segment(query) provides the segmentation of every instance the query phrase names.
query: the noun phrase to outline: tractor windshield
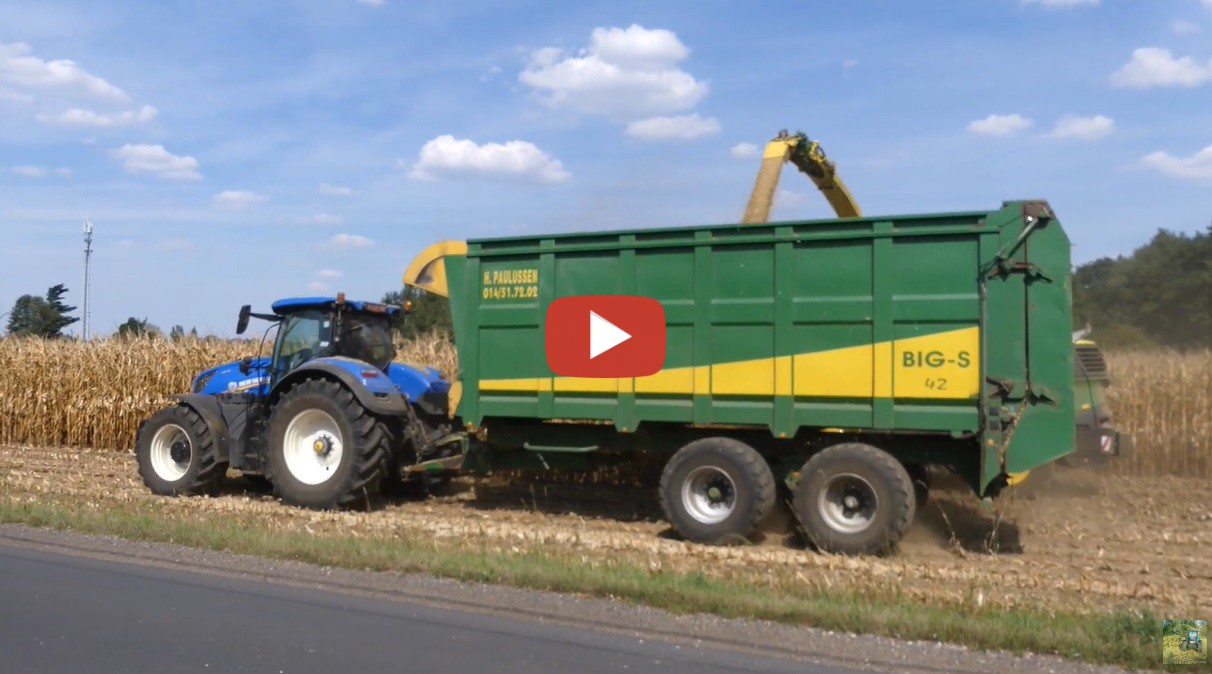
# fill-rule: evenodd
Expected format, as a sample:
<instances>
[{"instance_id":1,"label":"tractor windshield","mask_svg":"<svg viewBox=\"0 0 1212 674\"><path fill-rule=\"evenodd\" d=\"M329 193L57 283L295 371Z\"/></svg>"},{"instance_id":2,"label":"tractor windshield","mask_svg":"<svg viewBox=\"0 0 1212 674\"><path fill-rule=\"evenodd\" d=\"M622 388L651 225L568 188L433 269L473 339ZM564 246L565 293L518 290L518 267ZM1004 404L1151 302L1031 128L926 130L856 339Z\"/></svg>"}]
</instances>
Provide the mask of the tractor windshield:
<instances>
[{"instance_id":1,"label":"tractor windshield","mask_svg":"<svg viewBox=\"0 0 1212 674\"><path fill-rule=\"evenodd\" d=\"M358 314L346 314L343 321L340 339L337 348L338 354L365 362L379 369L385 369L394 358L395 352L391 336L390 325L386 317L378 315Z\"/></svg>"},{"instance_id":2,"label":"tractor windshield","mask_svg":"<svg viewBox=\"0 0 1212 674\"><path fill-rule=\"evenodd\" d=\"M275 379L317 356L321 350L329 346L331 327L331 316L315 310L291 315L286 318L280 331L273 360Z\"/></svg>"}]
</instances>

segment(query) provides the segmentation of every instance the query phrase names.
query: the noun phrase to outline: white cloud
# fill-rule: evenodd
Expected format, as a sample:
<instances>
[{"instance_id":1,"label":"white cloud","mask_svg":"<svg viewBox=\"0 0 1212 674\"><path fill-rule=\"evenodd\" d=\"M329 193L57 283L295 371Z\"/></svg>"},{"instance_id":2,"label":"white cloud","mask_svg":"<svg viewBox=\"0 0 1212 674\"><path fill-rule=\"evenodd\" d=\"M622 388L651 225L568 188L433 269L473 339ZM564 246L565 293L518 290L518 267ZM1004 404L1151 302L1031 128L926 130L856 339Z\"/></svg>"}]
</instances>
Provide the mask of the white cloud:
<instances>
[{"instance_id":1,"label":"white cloud","mask_svg":"<svg viewBox=\"0 0 1212 674\"><path fill-rule=\"evenodd\" d=\"M634 23L626 29L612 28L597 28L592 32L590 50L606 62L626 67L644 70L662 69L669 64L685 59L691 51L679 41L675 33L664 29L646 29Z\"/></svg>"},{"instance_id":2,"label":"white cloud","mask_svg":"<svg viewBox=\"0 0 1212 674\"><path fill-rule=\"evenodd\" d=\"M442 135L426 143L422 148L408 175L413 179L424 180L437 180L442 178L465 179L475 178L537 182L560 182L570 177L560 162L547 155L532 143L518 140L480 145L470 140L456 139L450 135Z\"/></svg>"},{"instance_id":3,"label":"white cloud","mask_svg":"<svg viewBox=\"0 0 1212 674\"><path fill-rule=\"evenodd\" d=\"M321 279L330 280L342 279L343 275L341 271L330 269L321 269L316 272L316 276Z\"/></svg>"},{"instance_id":4,"label":"white cloud","mask_svg":"<svg viewBox=\"0 0 1212 674\"><path fill-rule=\"evenodd\" d=\"M42 167L26 165L21 166L16 166L11 169L13 173L23 176L37 178L45 177L48 173L47 169Z\"/></svg>"},{"instance_id":5,"label":"white cloud","mask_svg":"<svg viewBox=\"0 0 1212 674\"><path fill-rule=\"evenodd\" d=\"M1149 47L1134 49L1132 59L1111 76L1110 81L1112 85L1120 87L1141 88L1167 86L1177 86L1194 87L1212 81L1212 60L1206 63L1201 63L1189 56L1175 59L1168 49Z\"/></svg>"},{"instance_id":6,"label":"white cloud","mask_svg":"<svg viewBox=\"0 0 1212 674\"><path fill-rule=\"evenodd\" d=\"M520 82L545 95L544 100L553 107L570 109L577 112L603 115L621 121L690 110L708 93L708 85L676 66L689 55L689 50L672 31L661 29L650 30L634 24L627 28L597 28L592 32L590 45L573 55L551 46L533 53L530 65L518 75Z\"/></svg>"},{"instance_id":7,"label":"white cloud","mask_svg":"<svg viewBox=\"0 0 1212 674\"><path fill-rule=\"evenodd\" d=\"M166 179L179 180L200 180L202 176L198 170L199 163L193 156L178 156L170 153L161 145L135 144L127 144L110 152L112 156L122 162L125 170L130 173L149 173Z\"/></svg>"},{"instance_id":8,"label":"white cloud","mask_svg":"<svg viewBox=\"0 0 1212 674\"><path fill-rule=\"evenodd\" d=\"M216 206L233 210L246 208L257 203L267 201L269 197L249 191L235 190L228 190L216 194L212 197L212 201Z\"/></svg>"},{"instance_id":9,"label":"white cloud","mask_svg":"<svg viewBox=\"0 0 1212 674\"><path fill-rule=\"evenodd\" d=\"M1082 6L1094 6L1100 4L1101 0L1022 0L1022 3L1026 5L1036 4L1050 8L1068 8Z\"/></svg>"},{"instance_id":10,"label":"white cloud","mask_svg":"<svg viewBox=\"0 0 1212 674\"><path fill-rule=\"evenodd\" d=\"M720 125L715 118L702 118L695 113L690 115L653 117L632 122L626 127L626 135L644 140L666 140L671 139L688 140L720 132Z\"/></svg>"},{"instance_id":11,"label":"white cloud","mask_svg":"<svg viewBox=\"0 0 1212 674\"><path fill-rule=\"evenodd\" d=\"M47 176L53 172L55 175L66 178L70 178L74 173L71 169L64 167L55 168L53 171L43 167L29 165L13 166L10 170L15 174L27 177L36 178L42 178Z\"/></svg>"},{"instance_id":12,"label":"white cloud","mask_svg":"<svg viewBox=\"0 0 1212 674\"><path fill-rule=\"evenodd\" d=\"M971 133L978 135L995 136L1007 136L1029 128L1033 125L1033 121L1018 114L1002 115L992 114L984 119L971 122L967 125L967 130Z\"/></svg>"},{"instance_id":13,"label":"white cloud","mask_svg":"<svg viewBox=\"0 0 1212 674\"><path fill-rule=\"evenodd\" d=\"M327 240L324 245L331 248L364 248L372 246L375 243L370 239L360 235L342 233L334 236Z\"/></svg>"},{"instance_id":14,"label":"white cloud","mask_svg":"<svg viewBox=\"0 0 1212 674\"><path fill-rule=\"evenodd\" d=\"M386 0L355 0L360 4L362 4L374 7L380 7L386 5Z\"/></svg>"},{"instance_id":15,"label":"white cloud","mask_svg":"<svg viewBox=\"0 0 1212 674\"><path fill-rule=\"evenodd\" d=\"M352 196L356 193L349 187L333 185L325 183L321 183L318 188L318 192L323 195L334 196L342 196L347 197Z\"/></svg>"},{"instance_id":16,"label":"white cloud","mask_svg":"<svg viewBox=\"0 0 1212 674\"><path fill-rule=\"evenodd\" d=\"M129 100L128 95L116 86L80 68L74 61L64 59L47 61L31 55L32 48L26 43L0 43L0 82L28 89L52 89L85 95L100 99L124 102Z\"/></svg>"},{"instance_id":17,"label":"white cloud","mask_svg":"<svg viewBox=\"0 0 1212 674\"><path fill-rule=\"evenodd\" d=\"M1141 163L1145 166L1156 170L1164 174L1174 177L1194 179L1212 180L1212 144L1188 157L1177 157L1162 151L1154 152L1142 158Z\"/></svg>"},{"instance_id":18,"label":"white cloud","mask_svg":"<svg viewBox=\"0 0 1212 674\"><path fill-rule=\"evenodd\" d=\"M152 106L143 106L137 110L130 110L113 114L105 114L77 108L70 109L58 115L39 113L36 117L40 122L80 126L107 127L124 126L134 124L149 122L158 115L158 111Z\"/></svg>"},{"instance_id":19,"label":"white cloud","mask_svg":"<svg viewBox=\"0 0 1212 674\"><path fill-rule=\"evenodd\" d=\"M847 69L856 67L860 62L856 59L846 59L842 61L842 66Z\"/></svg>"},{"instance_id":20,"label":"white cloud","mask_svg":"<svg viewBox=\"0 0 1212 674\"><path fill-rule=\"evenodd\" d=\"M1173 32L1177 35L1190 35L1197 34L1202 32L1202 28L1200 25L1193 22L1182 20L1177 20L1173 22L1171 27Z\"/></svg>"},{"instance_id":21,"label":"white cloud","mask_svg":"<svg viewBox=\"0 0 1212 674\"><path fill-rule=\"evenodd\" d=\"M1100 139L1111 133L1115 127L1114 120L1102 115L1097 115L1089 117L1084 117L1072 115L1065 115L1058 120L1049 136L1056 139L1070 138L1091 141Z\"/></svg>"},{"instance_id":22,"label":"white cloud","mask_svg":"<svg viewBox=\"0 0 1212 674\"><path fill-rule=\"evenodd\" d=\"M303 221L312 224L331 225L342 224L346 221L343 217L336 215L325 213L321 213L310 216Z\"/></svg>"},{"instance_id":23,"label":"white cloud","mask_svg":"<svg viewBox=\"0 0 1212 674\"><path fill-rule=\"evenodd\" d=\"M758 152L758 148L755 144L742 142L735 145L730 149L730 154L736 158L748 158L756 156Z\"/></svg>"}]
</instances>

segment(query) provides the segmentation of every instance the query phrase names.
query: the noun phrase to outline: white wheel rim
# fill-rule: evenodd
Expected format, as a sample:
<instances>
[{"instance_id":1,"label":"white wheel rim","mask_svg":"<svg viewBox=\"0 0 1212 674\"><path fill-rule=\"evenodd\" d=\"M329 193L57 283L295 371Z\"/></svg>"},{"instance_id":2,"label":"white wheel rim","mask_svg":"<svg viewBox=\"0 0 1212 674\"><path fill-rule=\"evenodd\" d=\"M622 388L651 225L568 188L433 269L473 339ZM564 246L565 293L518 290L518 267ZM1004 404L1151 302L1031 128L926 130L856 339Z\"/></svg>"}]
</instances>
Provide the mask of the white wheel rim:
<instances>
[{"instance_id":1,"label":"white wheel rim","mask_svg":"<svg viewBox=\"0 0 1212 674\"><path fill-rule=\"evenodd\" d=\"M162 479L169 482L174 482L181 479L189 469L193 455L193 448L189 436L181 426L174 424L166 424L156 431L151 440L150 457L153 470ZM177 445L177 455L174 459L174 445ZM184 444L183 451L178 443Z\"/></svg>"},{"instance_id":2,"label":"white wheel rim","mask_svg":"<svg viewBox=\"0 0 1212 674\"><path fill-rule=\"evenodd\" d=\"M818 500L819 514L827 525L836 531L847 534L855 534L864 531L872 525L879 507L879 500L873 487L864 477L851 473L843 473L831 477L822 488Z\"/></svg>"},{"instance_id":3,"label":"white wheel rim","mask_svg":"<svg viewBox=\"0 0 1212 674\"><path fill-rule=\"evenodd\" d=\"M685 511L698 522L705 524L717 524L727 519L736 508L736 490L734 481L728 473L718 467L710 466L703 466L692 471L684 480L681 491L682 504Z\"/></svg>"},{"instance_id":4,"label":"white wheel rim","mask_svg":"<svg viewBox=\"0 0 1212 674\"><path fill-rule=\"evenodd\" d=\"M340 429L335 419L324 411L313 409L298 413L288 424L283 439L283 454L286 466L293 477L304 484L317 485L331 479L340 463L343 453L343 441Z\"/></svg>"}]
</instances>

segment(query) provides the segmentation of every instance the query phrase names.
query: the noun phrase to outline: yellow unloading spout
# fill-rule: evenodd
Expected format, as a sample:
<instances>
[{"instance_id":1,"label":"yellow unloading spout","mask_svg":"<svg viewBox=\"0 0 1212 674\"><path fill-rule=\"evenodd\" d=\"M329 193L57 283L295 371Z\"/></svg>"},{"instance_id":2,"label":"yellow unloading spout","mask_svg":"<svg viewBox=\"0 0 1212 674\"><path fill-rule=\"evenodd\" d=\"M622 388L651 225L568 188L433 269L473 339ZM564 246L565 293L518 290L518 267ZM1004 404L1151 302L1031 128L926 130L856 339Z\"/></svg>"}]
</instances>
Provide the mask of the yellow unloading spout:
<instances>
[{"instance_id":1,"label":"yellow unloading spout","mask_svg":"<svg viewBox=\"0 0 1212 674\"><path fill-rule=\"evenodd\" d=\"M766 145L761 163L753 189L741 222L747 224L762 223L767 222L781 173L783 164L787 160L796 139L788 137L784 138L781 134Z\"/></svg>"},{"instance_id":2,"label":"yellow unloading spout","mask_svg":"<svg viewBox=\"0 0 1212 674\"><path fill-rule=\"evenodd\" d=\"M455 241L451 240L431 245L416 256L406 269L403 276L403 283L444 297L449 297L449 292L445 264L445 257L455 255L467 255L467 245L465 241Z\"/></svg>"},{"instance_id":3,"label":"yellow unloading spout","mask_svg":"<svg viewBox=\"0 0 1212 674\"><path fill-rule=\"evenodd\" d=\"M811 179L833 209L839 218L861 217L861 209L847 187L837 175L835 164L827 158L817 142L809 140L803 133L791 135L785 129L766 145L756 181L741 223L749 224L767 222L784 162L790 162Z\"/></svg>"}]
</instances>

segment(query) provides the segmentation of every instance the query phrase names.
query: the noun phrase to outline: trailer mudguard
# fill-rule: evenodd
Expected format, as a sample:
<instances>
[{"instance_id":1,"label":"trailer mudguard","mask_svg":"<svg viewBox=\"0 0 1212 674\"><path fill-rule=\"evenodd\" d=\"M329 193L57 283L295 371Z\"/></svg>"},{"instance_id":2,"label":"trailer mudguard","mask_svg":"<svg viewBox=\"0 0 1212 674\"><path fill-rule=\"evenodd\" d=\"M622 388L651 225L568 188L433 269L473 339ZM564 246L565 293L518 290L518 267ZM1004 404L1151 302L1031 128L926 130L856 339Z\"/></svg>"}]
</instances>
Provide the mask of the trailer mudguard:
<instances>
[{"instance_id":1,"label":"trailer mudguard","mask_svg":"<svg viewBox=\"0 0 1212 674\"><path fill-rule=\"evenodd\" d=\"M269 394L269 401L271 405L287 390L296 383L309 378L322 377L337 381L347 387L364 407L373 413L386 416L401 416L407 413L405 394L410 399L416 399L429 390L429 386L424 383L430 379L418 371L414 378L406 375L391 376L364 362L344 357L327 357L310 361L296 369L274 385ZM414 369L394 363L389 372L397 366L406 370Z\"/></svg>"}]
</instances>

